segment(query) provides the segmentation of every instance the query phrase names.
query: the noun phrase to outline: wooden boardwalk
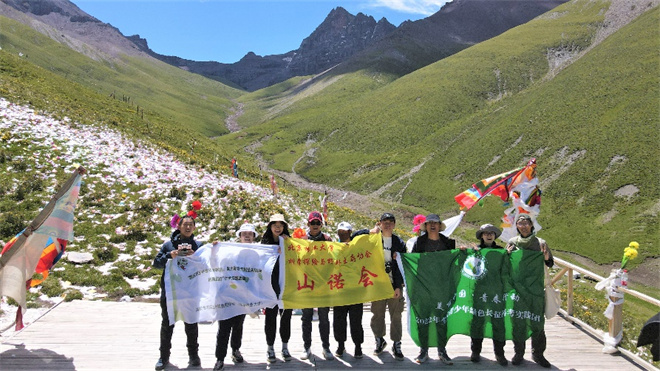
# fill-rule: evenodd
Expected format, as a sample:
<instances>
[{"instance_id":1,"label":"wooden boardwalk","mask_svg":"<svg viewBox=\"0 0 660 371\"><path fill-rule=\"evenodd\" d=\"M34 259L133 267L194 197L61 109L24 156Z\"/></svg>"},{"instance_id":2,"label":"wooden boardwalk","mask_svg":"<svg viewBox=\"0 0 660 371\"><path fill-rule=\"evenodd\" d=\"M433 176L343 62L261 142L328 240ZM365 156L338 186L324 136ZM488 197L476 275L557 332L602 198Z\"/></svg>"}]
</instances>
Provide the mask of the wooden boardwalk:
<instances>
[{"instance_id":1,"label":"wooden boardwalk","mask_svg":"<svg viewBox=\"0 0 660 371\"><path fill-rule=\"evenodd\" d=\"M159 304L88 301L77 301L61 304L20 332L10 336L0 337L0 370L153 370L158 357L160 314ZM322 358L318 328L314 322L312 351L316 355L312 361L300 361L302 347L300 315L292 318L292 336L289 345L294 360L285 363L281 360L279 334L275 344L278 361L269 365L266 361L266 345L263 330L264 316L258 319L246 317L242 350L246 363L234 365L229 355L225 361L225 370L238 370L279 369L283 370L338 369L423 369L474 370L503 368L494 361L491 340L485 339L481 362L477 364L470 362L470 338L465 336L453 336L446 349L454 361L454 366L444 366L438 360L434 349L430 350L431 360L419 366L413 360L419 350L409 337L404 322L403 350L405 361L395 361L390 354L391 340L386 351L379 356L373 356L374 339L369 324L371 313L365 310L363 321L365 332L364 359L352 358L353 346L349 337L346 355L341 359L327 361ZM556 317L546 322L548 349L545 355L556 370L632 370L641 367L624 357L608 355L601 352L602 344L560 317ZM217 327L216 323L199 325L200 354L203 370L211 370L215 362L214 352ZM187 354L182 323L177 323L174 334L170 370L187 369ZM508 369L543 369L532 361L529 340L526 360L520 367L509 364ZM505 349L508 360L513 356L513 344L508 341ZM334 353L336 345L331 332L331 349Z\"/></svg>"}]
</instances>

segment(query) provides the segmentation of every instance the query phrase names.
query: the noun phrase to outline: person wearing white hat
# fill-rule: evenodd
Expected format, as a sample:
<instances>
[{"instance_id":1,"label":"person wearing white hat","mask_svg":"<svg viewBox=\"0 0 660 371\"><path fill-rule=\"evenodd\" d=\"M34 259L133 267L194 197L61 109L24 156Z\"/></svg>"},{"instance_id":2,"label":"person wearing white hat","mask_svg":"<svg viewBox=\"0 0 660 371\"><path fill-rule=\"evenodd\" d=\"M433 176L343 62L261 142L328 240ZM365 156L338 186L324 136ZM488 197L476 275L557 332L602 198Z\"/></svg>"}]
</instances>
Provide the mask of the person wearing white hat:
<instances>
[{"instance_id":1,"label":"person wearing white hat","mask_svg":"<svg viewBox=\"0 0 660 371\"><path fill-rule=\"evenodd\" d=\"M237 237L241 243L254 243L257 236L257 233L254 225L249 223L243 223L239 229L236 233Z\"/></svg>"},{"instance_id":2,"label":"person wearing white hat","mask_svg":"<svg viewBox=\"0 0 660 371\"><path fill-rule=\"evenodd\" d=\"M350 328L351 338L355 345L354 357L359 359L363 357L361 345L364 340L364 331L362 326L363 308L363 303L333 307L333 331L335 340L338 342L338 347L335 353L336 357L343 357L345 350L345 342L347 339L346 327L347 329L347 315L350 320ZM337 231L339 242L350 243L351 239L351 235L353 228L349 222L341 222L338 226Z\"/></svg>"},{"instance_id":3,"label":"person wearing white hat","mask_svg":"<svg viewBox=\"0 0 660 371\"><path fill-rule=\"evenodd\" d=\"M218 321L218 330L216 340L216 348L215 352L216 360L216 364L214 370L223 368L229 342L232 349L231 358L234 363L242 363L244 359L240 351L242 343L243 327L246 315L242 314L223 320ZM243 223L236 233L240 243L254 243L257 236L256 230L254 225L249 223Z\"/></svg>"}]
</instances>

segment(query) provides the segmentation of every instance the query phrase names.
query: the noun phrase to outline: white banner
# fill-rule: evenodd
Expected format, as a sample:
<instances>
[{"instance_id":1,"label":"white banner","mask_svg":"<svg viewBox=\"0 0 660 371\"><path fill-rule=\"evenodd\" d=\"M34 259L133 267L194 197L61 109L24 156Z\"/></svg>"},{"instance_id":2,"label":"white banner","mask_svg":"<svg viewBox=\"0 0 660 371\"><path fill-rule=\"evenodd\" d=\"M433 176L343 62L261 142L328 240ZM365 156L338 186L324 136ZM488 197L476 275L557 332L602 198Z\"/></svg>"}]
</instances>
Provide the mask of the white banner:
<instances>
[{"instance_id":1,"label":"white banner","mask_svg":"<svg viewBox=\"0 0 660 371\"><path fill-rule=\"evenodd\" d=\"M180 320L189 323L223 320L242 314L252 313L262 308L267 308L280 304L271 284L271 274L278 255L278 245L245 244L223 242L215 245L208 244L201 247L191 256L172 259L167 262L164 279L166 291L167 305L170 325Z\"/></svg>"}]
</instances>

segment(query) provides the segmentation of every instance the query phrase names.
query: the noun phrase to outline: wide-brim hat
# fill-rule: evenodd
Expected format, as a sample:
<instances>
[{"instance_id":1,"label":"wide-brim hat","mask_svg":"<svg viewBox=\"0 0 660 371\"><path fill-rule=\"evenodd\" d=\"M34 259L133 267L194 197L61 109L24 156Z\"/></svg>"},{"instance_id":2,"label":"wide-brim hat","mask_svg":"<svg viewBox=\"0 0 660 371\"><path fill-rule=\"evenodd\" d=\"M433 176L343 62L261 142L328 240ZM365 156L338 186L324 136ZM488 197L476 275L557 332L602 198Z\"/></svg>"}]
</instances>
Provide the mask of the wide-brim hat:
<instances>
[{"instance_id":1,"label":"wide-brim hat","mask_svg":"<svg viewBox=\"0 0 660 371\"><path fill-rule=\"evenodd\" d=\"M427 232L427 223L430 222L436 222L440 223L440 231L444 231L446 229L446 225L444 223L437 214L430 214L426 216L426 220L420 225L420 230Z\"/></svg>"},{"instance_id":2,"label":"wide-brim hat","mask_svg":"<svg viewBox=\"0 0 660 371\"><path fill-rule=\"evenodd\" d=\"M275 222L281 222L287 225L288 227L288 223L285 219L283 214L273 214L270 218L268 225L270 225Z\"/></svg>"},{"instance_id":3,"label":"wide-brim hat","mask_svg":"<svg viewBox=\"0 0 660 371\"><path fill-rule=\"evenodd\" d=\"M253 233L255 238L257 237L257 233L254 225L253 224L245 223L243 224L242 224L238 231L236 233L237 238L240 238L240 234L243 232L251 232Z\"/></svg>"},{"instance_id":4,"label":"wide-brim hat","mask_svg":"<svg viewBox=\"0 0 660 371\"><path fill-rule=\"evenodd\" d=\"M486 232L491 232L495 233L495 238L497 238L502 234L501 230L491 224L483 224L477 232L476 230L476 237L477 239L481 239L483 233Z\"/></svg>"}]
</instances>

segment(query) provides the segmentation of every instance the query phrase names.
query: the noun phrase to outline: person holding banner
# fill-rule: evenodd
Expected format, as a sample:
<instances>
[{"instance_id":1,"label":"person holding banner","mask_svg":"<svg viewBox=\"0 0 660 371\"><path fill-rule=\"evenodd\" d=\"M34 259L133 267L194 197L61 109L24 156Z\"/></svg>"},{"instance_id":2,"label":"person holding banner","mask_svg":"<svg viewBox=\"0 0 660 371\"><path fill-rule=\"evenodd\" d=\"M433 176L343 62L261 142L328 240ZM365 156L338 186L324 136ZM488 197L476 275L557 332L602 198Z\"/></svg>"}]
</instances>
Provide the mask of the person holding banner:
<instances>
[{"instance_id":1,"label":"person holding banner","mask_svg":"<svg viewBox=\"0 0 660 371\"><path fill-rule=\"evenodd\" d=\"M224 360L227 354L228 344L231 336L231 345L232 351L231 358L234 363L242 363L244 359L240 351L240 348L242 344L243 326L246 315L242 314L223 320L218 321L218 330L216 338L216 350L215 348L216 363L214 370L218 369L221 370L224 365ZM240 243L254 243L257 235L254 225L244 222L236 233Z\"/></svg>"},{"instance_id":2,"label":"person holding banner","mask_svg":"<svg viewBox=\"0 0 660 371\"><path fill-rule=\"evenodd\" d=\"M336 357L342 357L345 351L345 342L347 339L346 326L347 328L347 315L350 319L350 328L351 338L355 345L354 358L361 359L363 356L361 345L364 340L364 331L362 326L363 308L363 302L357 304L333 307L333 330L335 339L338 343L338 347L335 353ZM338 226L337 231L339 242L348 243L351 241L351 235L353 227L347 222L341 222Z\"/></svg>"},{"instance_id":3,"label":"person holding banner","mask_svg":"<svg viewBox=\"0 0 660 371\"><path fill-rule=\"evenodd\" d=\"M282 350L281 354L285 362L291 361L291 356L287 346L291 335L291 325L292 309L280 309L278 305L274 307L265 309L265 324L264 329L266 336L267 348L267 360L269 364L277 361L274 349L274 344L276 336L277 320L278 312L280 316L280 337L282 344ZM275 214L271 216L265 232L261 240L261 244L280 245L280 237L285 238L289 238L290 234L286 220L282 214ZM271 284L278 298L281 292L279 279L280 275L280 258L278 257L273 270L271 278Z\"/></svg>"},{"instance_id":4,"label":"person holding banner","mask_svg":"<svg viewBox=\"0 0 660 371\"><path fill-rule=\"evenodd\" d=\"M421 253L450 250L456 248L455 240L449 238L440 233L446 228L444 224L437 214L429 214L421 225L420 230L426 233L419 236L412 249L412 253ZM446 351L446 323L437 323L436 326L438 334L438 357L443 364L450 365L454 364ZM418 324L419 328L420 354L414 359L418 363L425 363L428 359L428 342L429 328L427 323L426 325Z\"/></svg>"},{"instance_id":5,"label":"person holding banner","mask_svg":"<svg viewBox=\"0 0 660 371\"><path fill-rule=\"evenodd\" d=\"M508 361L504 355L504 347L506 342L505 335L505 326L503 318L496 318L492 317L491 322L493 330L493 344L496 361L502 366L508 365ZM506 292L505 286L507 286L505 282L476 282L473 296L475 309L478 309L479 304L483 309L491 310L496 312L504 309L504 302L498 304L494 303L488 303L478 300L485 292L486 287L499 287L494 291L501 292ZM475 363L480 362L480 355L482 348L483 341L484 321L483 317L474 316L472 320L471 327L471 352L470 360ZM476 233L476 237L480 242L479 246L474 250L489 249L503 249L503 247L496 244L495 240L501 235L501 230L490 224L483 224ZM501 273L494 275L500 277L508 277L508 259L499 267L492 265L488 267L492 274L498 269Z\"/></svg>"},{"instance_id":6,"label":"person holding banner","mask_svg":"<svg viewBox=\"0 0 660 371\"><path fill-rule=\"evenodd\" d=\"M373 353L375 355L380 355L388 344L384 338L386 334L385 313L387 308L389 310L390 320L390 338L393 342L392 351L392 355L396 360L403 361L404 357L401 350L402 326L401 318L404 307L404 299L402 295L403 282L403 278L396 262L396 253L406 253L406 248L402 239L393 233L396 223L396 217L392 214L388 212L381 215L380 220L374 228L370 231L362 230L355 233L357 235L368 233L381 233L384 252L385 266L385 271L388 274L394 290L394 297L387 299L377 301L371 303L371 311L373 315L370 324L373 333L376 339L376 347Z\"/></svg>"},{"instance_id":7,"label":"person holding banner","mask_svg":"<svg viewBox=\"0 0 660 371\"><path fill-rule=\"evenodd\" d=\"M323 355L326 360L330 360L334 358L330 350L329 335L330 330L329 315L329 307L318 308L319 330L321 336L323 351ZM312 241L332 241L331 237L322 231L323 219L321 213L317 211L312 211L308 217L308 230L307 235L302 238ZM310 359L312 354L311 349L312 339L311 337L314 308L304 308L302 315L302 333L304 345L304 352L301 358L303 360Z\"/></svg>"},{"instance_id":8,"label":"person holding banner","mask_svg":"<svg viewBox=\"0 0 660 371\"><path fill-rule=\"evenodd\" d=\"M194 239L195 221L192 215L186 215L181 218L177 216L178 222L177 229L172 233L170 241L163 244L153 263L154 268L164 269L168 260L191 255L203 244ZM156 370L163 370L169 364L169 360L171 348L171 342L174 326L169 323L165 285L164 281L165 271L161 278L161 293L160 302L162 318L160 333L160 357L155 367ZM197 323L184 323L187 340L186 344L189 356L189 366L197 367L201 365L201 361L198 353L198 327Z\"/></svg>"},{"instance_id":9,"label":"person holding banner","mask_svg":"<svg viewBox=\"0 0 660 371\"><path fill-rule=\"evenodd\" d=\"M509 253L516 250L522 250L539 251L543 253L544 261L545 265L550 268L554 265L554 260L551 251L547 245L546 241L536 236L534 232L534 222L529 214L521 214L516 217L516 228L519 235L510 239L507 244L506 248ZM532 352L532 358L534 362L545 368L551 368L550 362L545 358L543 354L546 348L546 337L544 329L540 328L533 331L531 336ZM515 354L511 361L512 365L519 365L522 363L525 351L525 340L514 340L514 347ZM516 330L514 326L514 339Z\"/></svg>"}]
</instances>

